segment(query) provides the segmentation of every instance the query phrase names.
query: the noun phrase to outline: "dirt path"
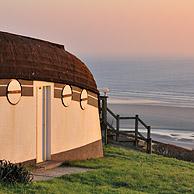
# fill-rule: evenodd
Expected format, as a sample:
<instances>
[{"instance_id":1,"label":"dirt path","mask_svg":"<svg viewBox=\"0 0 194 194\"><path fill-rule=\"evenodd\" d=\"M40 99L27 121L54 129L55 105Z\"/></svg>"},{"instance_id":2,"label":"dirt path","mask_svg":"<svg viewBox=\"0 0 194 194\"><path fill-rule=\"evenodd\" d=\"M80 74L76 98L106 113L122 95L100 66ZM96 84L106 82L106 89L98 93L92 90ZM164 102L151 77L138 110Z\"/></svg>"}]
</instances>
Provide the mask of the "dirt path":
<instances>
[{"instance_id":1,"label":"dirt path","mask_svg":"<svg viewBox=\"0 0 194 194\"><path fill-rule=\"evenodd\" d=\"M33 182L34 181L43 181L50 180L56 177L60 177L64 175L73 174L81 173L93 170L91 169L75 167L57 167L57 168L49 170L37 170L33 172L34 178Z\"/></svg>"}]
</instances>

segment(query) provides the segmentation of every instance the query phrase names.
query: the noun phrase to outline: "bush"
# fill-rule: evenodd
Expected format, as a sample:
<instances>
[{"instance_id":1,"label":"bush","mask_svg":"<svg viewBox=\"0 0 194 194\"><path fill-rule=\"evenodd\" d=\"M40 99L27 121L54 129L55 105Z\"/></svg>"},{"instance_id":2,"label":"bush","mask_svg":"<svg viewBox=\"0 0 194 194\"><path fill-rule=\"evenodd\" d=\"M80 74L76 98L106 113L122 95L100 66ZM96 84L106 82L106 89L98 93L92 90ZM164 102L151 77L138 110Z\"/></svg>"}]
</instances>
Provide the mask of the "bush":
<instances>
[{"instance_id":1,"label":"bush","mask_svg":"<svg viewBox=\"0 0 194 194\"><path fill-rule=\"evenodd\" d=\"M0 160L0 182L8 184L23 183L25 184L28 183L32 182L33 178L33 176L25 167L20 164L14 164L9 161L4 160Z\"/></svg>"}]
</instances>

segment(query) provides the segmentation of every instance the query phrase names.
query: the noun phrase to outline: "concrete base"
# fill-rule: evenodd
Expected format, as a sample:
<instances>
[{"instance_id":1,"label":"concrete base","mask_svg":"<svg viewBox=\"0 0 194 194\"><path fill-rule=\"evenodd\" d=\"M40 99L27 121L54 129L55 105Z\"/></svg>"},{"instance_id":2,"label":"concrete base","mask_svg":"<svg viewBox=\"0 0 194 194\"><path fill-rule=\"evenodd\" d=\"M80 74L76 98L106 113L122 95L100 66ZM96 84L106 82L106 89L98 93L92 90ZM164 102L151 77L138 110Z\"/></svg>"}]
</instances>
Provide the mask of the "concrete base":
<instances>
[{"instance_id":1,"label":"concrete base","mask_svg":"<svg viewBox=\"0 0 194 194\"><path fill-rule=\"evenodd\" d=\"M51 160L60 161L67 161L80 160L84 160L88 159L97 158L103 157L103 152L102 141L100 140L95 142L94 142L84 146L78 148L63 152L55 154L51 156Z\"/></svg>"},{"instance_id":2,"label":"concrete base","mask_svg":"<svg viewBox=\"0 0 194 194\"><path fill-rule=\"evenodd\" d=\"M81 160L85 160L94 158L98 158L103 157L103 150L102 141L100 140L97 141L84 146L78 148L63 152L51 155L51 161L60 162L68 161ZM22 162L23 165L28 166L37 166L36 161L36 159L33 159L33 160ZM47 162L42 162L45 163L50 161L45 161Z\"/></svg>"}]
</instances>

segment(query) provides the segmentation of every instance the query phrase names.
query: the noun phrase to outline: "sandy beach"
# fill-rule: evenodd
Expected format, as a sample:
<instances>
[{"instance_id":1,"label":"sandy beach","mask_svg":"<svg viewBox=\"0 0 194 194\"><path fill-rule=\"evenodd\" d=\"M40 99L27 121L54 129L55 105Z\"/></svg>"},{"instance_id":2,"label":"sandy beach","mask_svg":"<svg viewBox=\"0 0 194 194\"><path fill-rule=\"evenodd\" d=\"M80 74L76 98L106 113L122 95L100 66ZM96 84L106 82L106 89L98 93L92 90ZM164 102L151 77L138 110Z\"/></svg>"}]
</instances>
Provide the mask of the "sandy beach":
<instances>
[{"instance_id":1,"label":"sandy beach","mask_svg":"<svg viewBox=\"0 0 194 194\"><path fill-rule=\"evenodd\" d=\"M152 126L152 138L155 140L191 149L194 149L194 108L180 107L162 106L158 105L142 104L109 104L109 107L117 114L124 116L132 116L138 114L146 124ZM131 121L125 121L121 123L121 128L126 129L133 127L135 124Z\"/></svg>"}]
</instances>

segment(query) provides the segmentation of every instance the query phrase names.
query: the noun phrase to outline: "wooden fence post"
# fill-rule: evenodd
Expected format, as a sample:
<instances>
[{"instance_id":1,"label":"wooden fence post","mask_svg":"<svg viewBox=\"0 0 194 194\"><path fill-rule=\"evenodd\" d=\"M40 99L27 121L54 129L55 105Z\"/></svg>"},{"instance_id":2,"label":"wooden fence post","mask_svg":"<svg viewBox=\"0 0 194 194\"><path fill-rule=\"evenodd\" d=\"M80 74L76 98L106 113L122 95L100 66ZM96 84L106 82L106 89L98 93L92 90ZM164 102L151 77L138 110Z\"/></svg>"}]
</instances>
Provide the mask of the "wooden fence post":
<instances>
[{"instance_id":1,"label":"wooden fence post","mask_svg":"<svg viewBox=\"0 0 194 194\"><path fill-rule=\"evenodd\" d=\"M151 132L151 128L149 125L148 127L147 130L148 128L147 135L147 153L151 154L152 152L152 145Z\"/></svg>"},{"instance_id":2,"label":"wooden fence post","mask_svg":"<svg viewBox=\"0 0 194 194\"><path fill-rule=\"evenodd\" d=\"M101 96L102 104L102 127L103 125L102 129L104 132L104 144L106 145L108 144L107 133L107 98L109 97L105 96Z\"/></svg>"},{"instance_id":3,"label":"wooden fence post","mask_svg":"<svg viewBox=\"0 0 194 194\"><path fill-rule=\"evenodd\" d=\"M116 117L116 141L120 140L119 139L119 135L120 121L120 116L118 114Z\"/></svg>"},{"instance_id":4,"label":"wooden fence post","mask_svg":"<svg viewBox=\"0 0 194 194\"><path fill-rule=\"evenodd\" d=\"M137 148L138 142L138 117L140 116L136 115L135 118L135 140L134 144Z\"/></svg>"}]
</instances>

